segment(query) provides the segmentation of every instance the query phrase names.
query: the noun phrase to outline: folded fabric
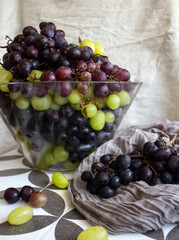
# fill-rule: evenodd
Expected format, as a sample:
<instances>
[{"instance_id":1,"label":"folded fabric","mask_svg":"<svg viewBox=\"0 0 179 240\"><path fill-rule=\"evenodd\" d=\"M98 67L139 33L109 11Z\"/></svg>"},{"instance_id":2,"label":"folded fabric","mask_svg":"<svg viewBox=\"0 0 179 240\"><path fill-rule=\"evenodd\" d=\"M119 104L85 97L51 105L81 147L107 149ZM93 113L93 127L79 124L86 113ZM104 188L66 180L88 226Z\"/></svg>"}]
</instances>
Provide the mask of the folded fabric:
<instances>
[{"instance_id":1,"label":"folded fabric","mask_svg":"<svg viewBox=\"0 0 179 240\"><path fill-rule=\"evenodd\" d=\"M70 184L68 189L70 198L73 205L76 209L94 225L99 225L103 226L112 234L118 234L128 232L133 232L144 233L148 231L160 229L163 225L175 223L179 221L179 185L171 184L161 184L154 186L149 186L146 182L140 181L131 183L127 186L123 186L117 190L116 194L114 197L107 199L103 199L95 195L93 195L86 190L86 183L81 180L81 175L83 171L90 170L92 163L98 161L101 155L109 153L126 154L138 149L147 141L155 141L159 135L167 142L176 134L179 135L179 122L166 121L162 123L157 123L152 125L132 127L127 129L118 130L115 135L115 138L107 142L100 147L88 157L83 160L76 171L73 179ZM175 143L179 144L179 137L177 136Z\"/></svg>"}]
</instances>

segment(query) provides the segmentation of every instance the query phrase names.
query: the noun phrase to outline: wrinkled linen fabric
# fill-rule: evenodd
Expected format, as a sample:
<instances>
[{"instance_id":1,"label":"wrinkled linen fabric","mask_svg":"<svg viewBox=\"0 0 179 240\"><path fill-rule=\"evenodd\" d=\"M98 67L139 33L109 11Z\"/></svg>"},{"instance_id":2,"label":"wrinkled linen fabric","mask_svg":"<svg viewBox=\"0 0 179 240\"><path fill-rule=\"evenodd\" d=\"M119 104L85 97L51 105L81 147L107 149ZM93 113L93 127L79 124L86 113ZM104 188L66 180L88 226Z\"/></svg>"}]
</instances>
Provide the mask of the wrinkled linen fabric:
<instances>
[{"instance_id":1,"label":"wrinkled linen fabric","mask_svg":"<svg viewBox=\"0 0 179 240\"><path fill-rule=\"evenodd\" d=\"M31 25L37 28L41 21L50 21L55 23L59 29L64 29L68 42L78 43L78 38L80 34L82 39L88 38L100 43L105 47L105 55L109 56L111 62L129 70L131 74L131 80L144 82L137 96L122 122L121 127L122 128L144 123L151 123L168 119L172 121L179 121L179 73L178 69L179 57L179 0L173 0L113 0L109 1L105 0L86 1L82 0L74 1L76 0L24 0L1 0L0 17L0 45L6 45L5 35L7 35L13 38L18 34L22 32L24 26ZM4 124L0 121L0 133L1 137L0 146L0 153L8 150L16 146L14 141ZM5 49L0 49L0 58L3 54Z\"/></svg>"},{"instance_id":2,"label":"wrinkled linen fabric","mask_svg":"<svg viewBox=\"0 0 179 240\"><path fill-rule=\"evenodd\" d=\"M141 148L146 141L155 141L159 135L168 143L177 133L175 144L179 147L179 122L165 121L150 125L132 127L124 130L118 130L116 134L116 138L105 143L89 156L82 161L77 169L68 189L71 201L74 207L94 225L100 225L105 227L110 234L135 233L133 232L144 233L148 231L157 230L166 224L170 224L179 222L179 185L175 184L162 184L151 186L142 181L134 182L131 183L127 186L123 186L116 191L116 195L114 197L107 199L103 199L95 195L90 194L86 189L86 183L80 179L83 171L89 171L93 162L99 161L101 155L110 153L113 154L126 154Z\"/></svg>"}]
</instances>

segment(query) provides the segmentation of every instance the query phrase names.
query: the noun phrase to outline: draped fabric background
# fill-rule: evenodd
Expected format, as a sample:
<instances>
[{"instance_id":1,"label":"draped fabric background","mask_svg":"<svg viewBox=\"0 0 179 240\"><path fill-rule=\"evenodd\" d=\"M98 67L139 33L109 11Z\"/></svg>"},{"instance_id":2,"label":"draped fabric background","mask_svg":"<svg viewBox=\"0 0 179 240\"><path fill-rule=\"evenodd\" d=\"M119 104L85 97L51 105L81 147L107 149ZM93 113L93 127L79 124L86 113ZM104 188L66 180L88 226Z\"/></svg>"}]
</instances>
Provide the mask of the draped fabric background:
<instances>
[{"instance_id":1,"label":"draped fabric background","mask_svg":"<svg viewBox=\"0 0 179 240\"><path fill-rule=\"evenodd\" d=\"M87 38L101 43L105 49L105 55L109 56L111 62L129 70L133 81L141 81L143 84L134 102L122 122L122 128L143 123L151 123L168 119L172 121L179 121L179 73L178 69L179 59L179 0L123 0L96 0L94 1L74 0L0 0L0 45L6 45L5 35L12 37L22 32L24 26L31 25L37 28L41 21L50 21L55 23L58 29L63 29L66 34L66 38L69 43L78 43L78 38L80 34L82 39ZM2 121L0 121L0 153L16 147L16 144ZM4 50L0 48L0 57L2 57Z\"/></svg>"}]
</instances>

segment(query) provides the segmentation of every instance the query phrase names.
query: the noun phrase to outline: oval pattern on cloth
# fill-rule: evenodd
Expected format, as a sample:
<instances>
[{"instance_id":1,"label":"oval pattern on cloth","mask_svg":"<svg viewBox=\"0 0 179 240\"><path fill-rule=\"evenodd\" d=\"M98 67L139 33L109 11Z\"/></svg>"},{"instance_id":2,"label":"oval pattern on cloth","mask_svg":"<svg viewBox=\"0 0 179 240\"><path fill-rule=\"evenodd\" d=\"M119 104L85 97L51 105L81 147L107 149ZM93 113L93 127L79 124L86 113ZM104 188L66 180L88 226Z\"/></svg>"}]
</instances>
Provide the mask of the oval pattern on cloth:
<instances>
[{"instance_id":1,"label":"oval pattern on cloth","mask_svg":"<svg viewBox=\"0 0 179 240\"><path fill-rule=\"evenodd\" d=\"M63 213L65 209L65 202L63 198L58 194L52 191L45 189L43 191L47 196L48 199L47 202L43 208L45 211L55 216L59 216L58 217L62 216Z\"/></svg>"},{"instance_id":2,"label":"oval pattern on cloth","mask_svg":"<svg viewBox=\"0 0 179 240\"><path fill-rule=\"evenodd\" d=\"M84 170L90 171L92 163L99 161L100 156L111 153L112 154L127 154L137 149L143 144L148 141L154 141L158 138L158 134L165 137L165 139L171 139L173 132L178 135L175 143L179 143L179 122L173 122L167 121L162 123L157 123L153 125L143 126L144 130L140 126L119 131L116 134L116 138L105 143L89 156L82 161L75 173L74 178L71 182L68 189L70 198L73 205L85 218L94 225L100 225L106 228L110 234L135 233L145 233L149 231L158 230L162 228L162 226L179 222L179 185L169 184L162 184L153 186L149 186L146 182L140 181L131 183L127 186L123 186L116 191L116 195L114 197L107 199L103 199L95 195L90 194L86 189L86 183L81 180L81 175ZM170 131L172 128L172 134Z\"/></svg>"},{"instance_id":3,"label":"oval pattern on cloth","mask_svg":"<svg viewBox=\"0 0 179 240\"><path fill-rule=\"evenodd\" d=\"M36 231L45 227L46 227L51 224L57 220L57 217L54 216L36 215L34 216L33 216L31 220L21 225L16 226L9 224L6 220L6 222L0 224L0 231L1 235L16 235L21 234L30 233L34 231Z\"/></svg>"},{"instance_id":4,"label":"oval pattern on cloth","mask_svg":"<svg viewBox=\"0 0 179 240\"><path fill-rule=\"evenodd\" d=\"M16 168L18 169L12 169L4 170L0 171L0 175L1 177L6 176L10 176L19 175L30 171L30 169Z\"/></svg>"},{"instance_id":5,"label":"oval pattern on cloth","mask_svg":"<svg viewBox=\"0 0 179 240\"><path fill-rule=\"evenodd\" d=\"M28 178L31 183L37 186L42 187L46 187L47 185L48 183L49 185L49 179L48 175L44 172L39 170L32 170L29 175Z\"/></svg>"},{"instance_id":6,"label":"oval pattern on cloth","mask_svg":"<svg viewBox=\"0 0 179 240\"><path fill-rule=\"evenodd\" d=\"M71 210L64 215L63 218L71 219L78 220L85 220L84 216L79 213L76 209L73 209Z\"/></svg>"},{"instance_id":7,"label":"oval pattern on cloth","mask_svg":"<svg viewBox=\"0 0 179 240\"><path fill-rule=\"evenodd\" d=\"M59 220L58 224L56 226L55 230L55 234L56 240L72 240L76 240L80 232L84 230L78 225L72 222L62 218L63 219ZM70 228L70 232L69 230ZM65 235L65 239L64 238Z\"/></svg>"}]
</instances>

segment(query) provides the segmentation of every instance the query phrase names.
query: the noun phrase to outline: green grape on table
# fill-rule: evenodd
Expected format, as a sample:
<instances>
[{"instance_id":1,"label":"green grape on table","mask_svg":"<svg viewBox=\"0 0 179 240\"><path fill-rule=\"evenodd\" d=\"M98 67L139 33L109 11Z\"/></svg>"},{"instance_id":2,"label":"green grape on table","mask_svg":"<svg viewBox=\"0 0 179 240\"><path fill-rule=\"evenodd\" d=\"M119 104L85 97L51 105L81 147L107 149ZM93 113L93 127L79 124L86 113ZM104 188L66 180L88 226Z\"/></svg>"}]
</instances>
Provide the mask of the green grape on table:
<instances>
[{"instance_id":1,"label":"green grape on table","mask_svg":"<svg viewBox=\"0 0 179 240\"><path fill-rule=\"evenodd\" d=\"M105 124L105 115L103 111L102 110L98 110L95 116L91 118L90 119L90 124L91 128L97 131L101 130L101 128L102 130Z\"/></svg>"},{"instance_id":2,"label":"green grape on table","mask_svg":"<svg viewBox=\"0 0 179 240\"><path fill-rule=\"evenodd\" d=\"M86 239L93 240L108 240L108 234L107 230L104 227L100 226L95 226L88 228L85 230L84 230L78 235L77 240L88 240Z\"/></svg>"},{"instance_id":3,"label":"green grape on table","mask_svg":"<svg viewBox=\"0 0 179 240\"><path fill-rule=\"evenodd\" d=\"M55 186L57 186L59 188L63 189L68 187L69 183L69 182L65 175L60 172L54 172L52 176L52 180Z\"/></svg>"},{"instance_id":4,"label":"green grape on table","mask_svg":"<svg viewBox=\"0 0 179 240\"><path fill-rule=\"evenodd\" d=\"M33 96L31 100L32 107L36 110L41 111L49 109L51 105L52 101L52 100L51 96L47 94L48 95L46 95L43 97L39 97Z\"/></svg>"},{"instance_id":5,"label":"green grape on table","mask_svg":"<svg viewBox=\"0 0 179 240\"><path fill-rule=\"evenodd\" d=\"M23 207L19 207L10 212L10 214L8 216L8 222L13 225L19 225L23 224L27 222L31 219L32 219L33 215L33 211L31 207L27 206L21 206Z\"/></svg>"}]
</instances>

